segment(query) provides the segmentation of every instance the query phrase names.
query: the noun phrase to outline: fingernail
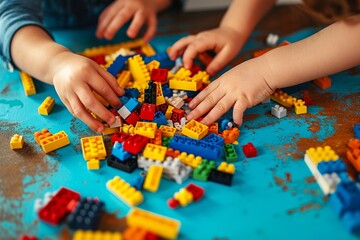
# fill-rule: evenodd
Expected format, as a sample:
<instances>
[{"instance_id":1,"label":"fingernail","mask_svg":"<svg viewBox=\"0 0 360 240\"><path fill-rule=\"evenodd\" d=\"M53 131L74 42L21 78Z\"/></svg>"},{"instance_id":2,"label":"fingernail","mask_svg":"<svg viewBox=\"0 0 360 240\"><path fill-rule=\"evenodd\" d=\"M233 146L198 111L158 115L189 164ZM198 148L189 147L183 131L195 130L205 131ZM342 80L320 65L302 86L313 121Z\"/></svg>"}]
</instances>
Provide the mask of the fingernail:
<instances>
[{"instance_id":1,"label":"fingernail","mask_svg":"<svg viewBox=\"0 0 360 240\"><path fill-rule=\"evenodd\" d=\"M194 119L193 118L193 113L192 115L191 113L187 115L187 119L190 120Z\"/></svg>"},{"instance_id":2,"label":"fingernail","mask_svg":"<svg viewBox=\"0 0 360 240\"><path fill-rule=\"evenodd\" d=\"M116 120L114 116L112 114L112 116L108 122L109 126L110 125L114 124Z\"/></svg>"},{"instance_id":3,"label":"fingernail","mask_svg":"<svg viewBox=\"0 0 360 240\"><path fill-rule=\"evenodd\" d=\"M120 95L124 95L125 93L124 89L123 89L120 87L118 87L118 89L120 93Z\"/></svg>"},{"instance_id":4,"label":"fingernail","mask_svg":"<svg viewBox=\"0 0 360 240\"><path fill-rule=\"evenodd\" d=\"M102 133L104 129L104 127L102 125L98 127L96 131L98 133Z\"/></svg>"},{"instance_id":5,"label":"fingernail","mask_svg":"<svg viewBox=\"0 0 360 240\"><path fill-rule=\"evenodd\" d=\"M193 108L194 104L192 101L189 103L189 107L192 108Z\"/></svg>"}]
</instances>

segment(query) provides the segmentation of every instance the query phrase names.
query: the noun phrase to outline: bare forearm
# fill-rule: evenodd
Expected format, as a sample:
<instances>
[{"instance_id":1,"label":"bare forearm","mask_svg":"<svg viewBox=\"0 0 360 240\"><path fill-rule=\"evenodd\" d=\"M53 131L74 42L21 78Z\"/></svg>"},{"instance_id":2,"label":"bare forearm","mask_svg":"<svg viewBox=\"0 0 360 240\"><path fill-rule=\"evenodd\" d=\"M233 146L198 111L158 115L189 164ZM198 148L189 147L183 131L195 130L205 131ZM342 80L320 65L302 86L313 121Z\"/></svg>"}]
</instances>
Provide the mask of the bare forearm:
<instances>
[{"instance_id":1,"label":"bare forearm","mask_svg":"<svg viewBox=\"0 0 360 240\"><path fill-rule=\"evenodd\" d=\"M265 63L262 70L265 78L273 89L285 87L294 85L325 76L353 67L360 64L360 50L359 46L360 40L360 14L342 21L335 23L310 37L296 43L292 44L273 50L261 57Z\"/></svg>"},{"instance_id":2,"label":"bare forearm","mask_svg":"<svg viewBox=\"0 0 360 240\"><path fill-rule=\"evenodd\" d=\"M27 26L20 29L14 36L11 45L11 54L14 61L17 66L21 69L27 72L38 79L48 83L52 84L53 79L53 74L52 70L55 66L52 66L52 61L55 57L63 52L68 52L69 50L62 46L54 42L48 34L42 29L36 26Z\"/></svg>"},{"instance_id":3,"label":"bare forearm","mask_svg":"<svg viewBox=\"0 0 360 240\"><path fill-rule=\"evenodd\" d=\"M252 31L260 20L271 8L275 4L276 0L234 0L231 4L228 10L222 20L220 26L224 26L232 28L241 34L248 36Z\"/></svg>"}]
</instances>

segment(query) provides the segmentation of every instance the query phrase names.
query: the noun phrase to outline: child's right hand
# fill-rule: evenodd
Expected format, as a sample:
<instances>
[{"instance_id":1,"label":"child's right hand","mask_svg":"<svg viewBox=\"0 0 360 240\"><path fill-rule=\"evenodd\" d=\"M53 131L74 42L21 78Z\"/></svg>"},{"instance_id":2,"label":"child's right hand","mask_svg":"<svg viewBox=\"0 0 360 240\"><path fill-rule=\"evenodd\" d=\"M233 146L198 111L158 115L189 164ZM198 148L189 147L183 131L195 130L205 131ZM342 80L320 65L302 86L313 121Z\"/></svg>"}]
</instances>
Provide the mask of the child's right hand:
<instances>
[{"instance_id":1,"label":"child's right hand","mask_svg":"<svg viewBox=\"0 0 360 240\"><path fill-rule=\"evenodd\" d=\"M183 54L184 67L188 69L192 67L193 61L198 54L204 52L208 50L213 50L217 53L215 57L207 67L206 70L210 75L214 75L217 72L233 59L238 53L242 47L246 39L245 36L243 38L238 32L233 29L229 27L224 26L207 31L201 32L196 35L191 35L183 38L177 41L171 48L169 54L170 58L174 60L182 54Z\"/></svg>"},{"instance_id":2,"label":"child's right hand","mask_svg":"<svg viewBox=\"0 0 360 240\"><path fill-rule=\"evenodd\" d=\"M87 109L94 113L109 124L112 124L116 121L114 115L101 104L95 97L92 91L94 91L103 97L115 108L121 107L121 103L118 97L119 96L124 94L124 90L119 87L114 77L100 66L91 60L82 56L66 51L65 52L59 53L53 60L50 66L53 68L52 74L53 83L60 98L73 116L77 117L97 132L102 132L104 128L103 124L97 120L93 118Z\"/></svg>"}]
</instances>

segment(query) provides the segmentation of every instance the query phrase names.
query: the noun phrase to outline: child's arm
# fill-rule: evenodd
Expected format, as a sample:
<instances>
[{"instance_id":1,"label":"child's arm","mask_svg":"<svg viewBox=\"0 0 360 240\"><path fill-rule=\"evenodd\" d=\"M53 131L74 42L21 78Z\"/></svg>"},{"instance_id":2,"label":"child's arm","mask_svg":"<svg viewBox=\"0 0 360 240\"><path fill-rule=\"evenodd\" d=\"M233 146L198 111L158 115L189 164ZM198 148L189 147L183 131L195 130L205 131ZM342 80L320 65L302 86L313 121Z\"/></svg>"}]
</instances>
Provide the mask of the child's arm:
<instances>
[{"instance_id":1,"label":"child's arm","mask_svg":"<svg viewBox=\"0 0 360 240\"><path fill-rule=\"evenodd\" d=\"M209 74L213 75L223 67L236 56L244 44L250 34L258 22L274 4L277 0L234 0L227 11L218 28L202 32L196 35L192 35L181 39L173 45L169 54L172 59L175 59L183 53L183 60L185 68L190 68L197 54L209 50L213 50L217 53L216 56L206 69Z\"/></svg>"},{"instance_id":2,"label":"child's arm","mask_svg":"<svg viewBox=\"0 0 360 240\"><path fill-rule=\"evenodd\" d=\"M136 37L142 25L147 24L147 30L142 38L146 41L149 41L155 34L157 25L157 21L156 14L170 6L172 0L117 0L111 4L103 11L99 17L98 25L96 33L96 36L100 38L112 39L116 33L124 24L132 19L131 23L127 31L127 35L132 38Z\"/></svg>"},{"instance_id":3,"label":"child's arm","mask_svg":"<svg viewBox=\"0 0 360 240\"><path fill-rule=\"evenodd\" d=\"M190 107L194 109L188 116L188 119L196 119L206 114L202 121L205 124L209 124L215 121L233 106L233 116L235 123L241 125L244 111L249 108L259 103L272 94L275 89L291 86L341 71L360 64L360 15L356 15L345 20L337 22L308 38L292 44L275 49L260 57L245 62L232 69L213 82L196 97L190 103Z\"/></svg>"}]
</instances>

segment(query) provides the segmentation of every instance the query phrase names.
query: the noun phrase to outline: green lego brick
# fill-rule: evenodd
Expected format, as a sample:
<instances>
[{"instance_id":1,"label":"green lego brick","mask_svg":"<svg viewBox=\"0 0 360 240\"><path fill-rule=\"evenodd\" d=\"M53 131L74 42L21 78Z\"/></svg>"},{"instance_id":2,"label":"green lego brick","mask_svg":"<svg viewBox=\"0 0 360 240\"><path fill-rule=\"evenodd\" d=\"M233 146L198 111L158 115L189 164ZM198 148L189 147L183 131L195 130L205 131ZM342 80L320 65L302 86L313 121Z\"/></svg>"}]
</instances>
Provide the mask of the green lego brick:
<instances>
[{"instance_id":1,"label":"green lego brick","mask_svg":"<svg viewBox=\"0 0 360 240\"><path fill-rule=\"evenodd\" d=\"M163 137L162 140L162 146L167 147L168 147L169 144L172 138L167 137Z\"/></svg>"},{"instance_id":2,"label":"green lego brick","mask_svg":"<svg viewBox=\"0 0 360 240\"><path fill-rule=\"evenodd\" d=\"M207 181L209 175L212 169L216 169L216 163L213 161L209 161L205 159L203 159L202 163L196 168L194 170L192 174L192 178L199 181Z\"/></svg>"},{"instance_id":3,"label":"green lego brick","mask_svg":"<svg viewBox=\"0 0 360 240\"><path fill-rule=\"evenodd\" d=\"M238 160L236 151L233 144L225 144L224 148L225 152L225 157L227 162L230 163L237 162Z\"/></svg>"}]
</instances>

